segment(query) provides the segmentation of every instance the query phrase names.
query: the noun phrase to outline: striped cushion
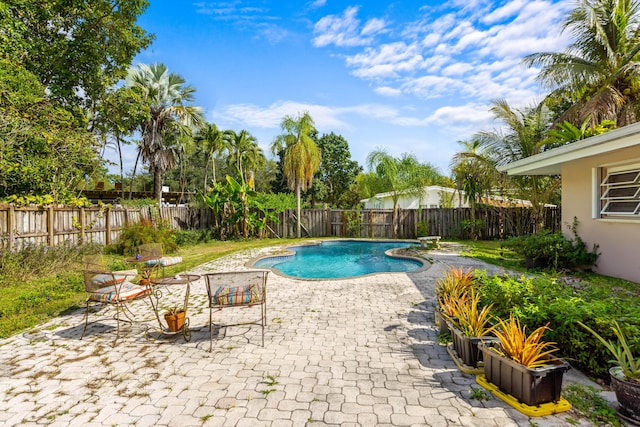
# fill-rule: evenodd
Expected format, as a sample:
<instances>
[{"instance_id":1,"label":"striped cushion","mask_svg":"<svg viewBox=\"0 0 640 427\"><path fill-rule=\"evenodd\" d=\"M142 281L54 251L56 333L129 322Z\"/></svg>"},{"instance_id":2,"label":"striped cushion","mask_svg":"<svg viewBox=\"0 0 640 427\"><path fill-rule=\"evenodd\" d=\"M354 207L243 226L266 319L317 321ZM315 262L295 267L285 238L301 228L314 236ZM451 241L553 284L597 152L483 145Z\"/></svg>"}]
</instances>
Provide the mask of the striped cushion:
<instances>
[{"instance_id":1,"label":"striped cushion","mask_svg":"<svg viewBox=\"0 0 640 427\"><path fill-rule=\"evenodd\" d=\"M228 287L219 287L213 296L213 305L250 305L260 303L260 296L259 287L255 285L244 285L246 286Z\"/></svg>"},{"instance_id":2,"label":"striped cushion","mask_svg":"<svg viewBox=\"0 0 640 427\"><path fill-rule=\"evenodd\" d=\"M127 281L118 286L119 290L119 299L117 296L116 291L116 287L112 286L107 286L96 290L90 294L89 298L94 301L103 302L109 302L122 301L135 298L146 293L147 292L147 288L132 283Z\"/></svg>"},{"instance_id":3,"label":"striped cushion","mask_svg":"<svg viewBox=\"0 0 640 427\"><path fill-rule=\"evenodd\" d=\"M159 259L154 259L146 261L146 265L152 266L158 264L162 266L168 266L180 263L182 262L182 257L178 256L174 257L162 257Z\"/></svg>"},{"instance_id":4,"label":"striped cushion","mask_svg":"<svg viewBox=\"0 0 640 427\"><path fill-rule=\"evenodd\" d=\"M118 271L111 273L113 274L103 273L97 274L92 277L90 282L93 287L97 287L112 286L115 284L121 283L127 280L129 281L134 279L137 274L137 270L127 270L123 271Z\"/></svg>"}]
</instances>

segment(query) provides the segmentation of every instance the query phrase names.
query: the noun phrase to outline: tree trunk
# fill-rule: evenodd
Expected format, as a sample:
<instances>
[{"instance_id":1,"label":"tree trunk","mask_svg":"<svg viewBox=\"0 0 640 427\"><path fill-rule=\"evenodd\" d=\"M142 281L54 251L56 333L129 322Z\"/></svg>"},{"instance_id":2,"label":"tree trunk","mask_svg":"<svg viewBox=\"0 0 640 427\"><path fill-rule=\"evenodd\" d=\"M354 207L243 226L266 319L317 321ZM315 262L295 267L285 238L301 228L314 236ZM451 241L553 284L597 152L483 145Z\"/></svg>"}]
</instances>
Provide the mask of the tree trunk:
<instances>
[{"instance_id":1,"label":"tree trunk","mask_svg":"<svg viewBox=\"0 0 640 427\"><path fill-rule=\"evenodd\" d=\"M154 199L158 200L159 205L161 203L162 193L162 175L161 171L157 168L154 168Z\"/></svg>"},{"instance_id":2,"label":"tree trunk","mask_svg":"<svg viewBox=\"0 0 640 427\"><path fill-rule=\"evenodd\" d=\"M300 185L297 185L296 188L297 211L297 215L296 234L297 238L301 238L301 194Z\"/></svg>"}]
</instances>

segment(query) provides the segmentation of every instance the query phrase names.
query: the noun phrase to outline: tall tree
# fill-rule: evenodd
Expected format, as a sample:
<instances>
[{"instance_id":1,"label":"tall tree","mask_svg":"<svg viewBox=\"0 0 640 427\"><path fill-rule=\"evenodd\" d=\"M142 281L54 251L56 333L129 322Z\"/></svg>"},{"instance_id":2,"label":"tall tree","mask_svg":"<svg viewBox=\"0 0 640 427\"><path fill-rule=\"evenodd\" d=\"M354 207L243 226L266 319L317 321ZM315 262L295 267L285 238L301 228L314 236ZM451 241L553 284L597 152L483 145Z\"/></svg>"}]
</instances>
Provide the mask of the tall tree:
<instances>
[{"instance_id":1,"label":"tall tree","mask_svg":"<svg viewBox=\"0 0 640 427\"><path fill-rule=\"evenodd\" d=\"M553 91L549 98L567 100L572 106L561 116L560 120L567 120L577 126L590 116L592 127L605 120L616 120L619 127L638 121L640 103L640 3L636 0L580 0L564 22L564 30L570 30L574 40L564 53L536 53L525 57L525 63L531 66L541 66L539 80Z\"/></svg>"},{"instance_id":2,"label":"tall tree","mask_svg":"<svg viewBox=\"0 0 640 427\"><path fill-rule=\"evenodd\" d=\"M237 133L233 131L229 131L228 138L230 156L229 154L228 162L234 165L240 175L239 178L243 184L249 182L252 178L257 167L264 165L266 159L262 151L258 145L257 140L251 133L244 129Z\"/></svg>"},{"instance_id":3,"label":"tall tree","mask_svg":"<svg viewBox=\"0 0 640 427\"><path fill-rule=\"evenodd\" d=\"M22 67L0 58L0 197L33 195L37 196L50 195L55 202L61 202L64 198L78 195L73 193L83 186L86 178L98 173L106 173L105 169L99 158L94 138L69 112L46 98L44 87L38 82L37 77Z\"/></svg>"},{"instance_id":4,"label":"tall tree","mask_svg":"<svg viewBox=\"0 0 640 427\"><path fill-rule=\"evenodd\" d=\"M421 197L423 187L431 184L438 183L441 178L436 168L428 164L421 164L413 154L404 153L401 157L397 158L393 157L384 149L378 149L368 155L367 160L370 170L375 173L377 177L381 182L386 191L390 192L393 203L393 232L394 238L397 237L397 207L400 196L404 194L411 194Z\"/></svg>"},{"instance_id":5,"label":"tall tree","mask_svg":"<svg viewBox=\"0 0 640 427\"><path fill-rule=\"evenodd\" d=\"M549 112L542 103L535 107L522 110L512 109L505 100L496 100L490 110L494 115L504 126L504 130L496 131L482 131L473 136L478 142L483 155L491 159L498 166L509 163L538 154L548 149L546 135L550 127L551 118ZM548 203L559 185L558 177L525 176L523 177L513 177L512 180L519 189L519 197L531 201L534 211L534 231L542 224L542 213L545 203Z\"/></svg>"},{"instance_id":6,"label":"tall tree","mask_svg":"<svg viewBox=\"0 0 640 427\"><path fill-rule=\"evenodd\" d=\"M297 209L297 238L301 237L301 192L312 186L313 177L321 162L321 152L310 135L316 132L314 122L309 113L306 112L296 118L287 115L282 119L281 126L283 133L277 136L272 145L272 153L276 154L282 151L284 152L284 172L289 188L296 193Z\"/></svg>"},{"instance_id":7,"label":"tall tree","mask_svg":"<svg viewBox=\"0 0 640 427\"><path fill-rule=\"evenodd\" d=\"M90 109L103 96L107 89L124 77L135 55L151 43L152 36L136 24L137 19L149 5L148 0L69 0L65 1L51 0L32 1L28 0L11 0L0 3L0 56L14 60L36 75L52 99L59 101L67 108L80 107Z\"/></svg>"},{"instance_id":8,"label":"tall tree","mask_svg":"<svg viewBox=\"0 0 640 427\"><path fill-rule=\"evenodd\" d=\"M185 84L184 78L177 74L168 72L167 67L163 64L156 64L150 65L140 64L134 68L130 68L126 82L127 86L140 90L143 100L150 108L150 117L141 125L141 138L138 149L143 161L148 163L150 172L154 177L154 198L160 200L162 191L162 173L175 167L176 160L175 146L171 146L167 142L179 142L179 139L170 136L171 133L188 133L190 129L199 127L203 121L201 108L186 104L193 101L195 89Z\"/></svg>"},{"instance_id":9,"label":"tall tree","mask_svg":"<svg viewBox=\"0 0 640 427\"><path fill-rule=\"evenodd\" d=\"M470 208L471 226L469 231L473 240L477 240L476 213L476 209L478 202L482 196L488 197L495 187L500 175L495 166L495 161L488 152L484 153L480 151L481 146L478 140L460 142L463 147L463 151L456 153L452 160L451 168L458 190L464 191L464 198L468 203Z\"/></svg>"},{"instance_id":10,"label":"tall tree","mask_svg":"<svg viewBox=\"0 0 640 427\"><path fill-rule=\"evenodd\" d=\"M120 182L124 184L124 175L122 153L122 145L127 145L132 143L130 138L135 130L139 128L140 124L149 118L149 107L143 103L139 93L127 87L120 87L109 90L99 104L96 111L94 131L102 141L103 145L103 151L109 145L115 145L119 160ZM124 186L122 186L121 193L121 198L124 199Z\"/></svg>"},{"instance_id":11,"label":"tall tree","mask_svg":"<svg viewBox=\"0 0 640 427\"><path fill-rule=\"evenodd\" d=\"M329 134L324 134L317 140L317 145L321 152L322 160L319 168L314 177L314 184L312 192L316 192L316 187L319 183L323 188L323 196L321 200L332 206L340 206L342 196L347 194L350 187L355 181L356 176L362 171L362 167L355 161L351 159L351 155L347 141L341 136L332 132Z\"/></svg>"},{"instance_id":12,"label":"tall tree","mask_svg":"<svg viewBox=\"0 0 640 427\"><path fill-rule=\"evenodd\" d=\"M203 194L207 194L208 176L208 166L211 165L211 174L213 182L216 183L216 166L215 168L216 155L222 153L230 148L231 131L225 131L221 130L213 123L205 123L198 131L195 137L195 140L201 150L206 153L206 165L203 171L204 175L203 183L204 182Z\"/></svg>"}]
</instances>

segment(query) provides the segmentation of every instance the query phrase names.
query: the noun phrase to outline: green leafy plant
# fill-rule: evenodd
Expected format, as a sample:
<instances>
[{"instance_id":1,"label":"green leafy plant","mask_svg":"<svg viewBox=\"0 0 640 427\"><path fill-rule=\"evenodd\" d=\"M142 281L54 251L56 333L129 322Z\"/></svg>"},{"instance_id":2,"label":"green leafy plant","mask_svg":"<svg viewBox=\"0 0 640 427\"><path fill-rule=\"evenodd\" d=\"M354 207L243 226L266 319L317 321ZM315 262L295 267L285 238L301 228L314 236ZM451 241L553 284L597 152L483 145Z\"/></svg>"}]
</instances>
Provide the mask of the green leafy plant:
<instances>
[{"instance_id":1,"label":"green leafy plant","mask_svg":"<svg viewBox=\"0 0 640 427\"><path fill-rule=\"evenodd\" d=\"M416 232L418 237L424 236L428 236L429 232L428 221L424 220L419 222L416 225Z\"/></svg>"},{"instance_id":2,"label":"green leafy plant","mask_svg":"<svg viewBox=\"0 0 640 427\"><path fill-rule=\"evenodd\" d=\"M616 320L613 320L613 324L611 328L617 338L617 342L607 340L594 330L580 321L578 323L597 338L606 348L613 357L610 362L615 364L621 368L626 378L640 383L640 355L634 355L628 342L625 334Z\"/></svg>"},{"instance_id":3,"label":"green leafy plant","mask_svg":"<svg viewBox=\"0 0 640 427\"><path fill-rule=\"evenodd\" d=\"M530 262L528 267L539 268L546 268L556 270L583 270L595 265L598 257L598 245L594 244L591 251L587 250L585 242L579 236L577 232L578 221L576 217L570 227L574 237L570 240L561 233L544 230L536 234L510 238L505 242L505 246L510 248Z\"/></svg>"},{"instance_id":4,"label":"green leafy plant","mask_svg":"<svg viewBox=\"0 0 640 427\"><path fill-rule=\"evenodd\" d=\"M557 343L542 341L544 332L549 329L547 324L536 329L529 335L526 334L526 326L521 326L520 321L511 314L508 320L500 320L497 326L493 332L498 338L500 343L499 347L493 346L489 348L494 351L528 368L534 368L546 365L550 354L557 350L557 348L548 348Z\"/></svg>"},{"instance_id":5,"label":"green leafy plant","mask_svg":"<svg viewBox=\"0 0 640 427\"><path fill-rule=\"evenodd\" d=\"M111 250L118 254L131 256L136 254L136 249L139 245L147 243L161 243L164 251L167 254L176 253L178 246L175 239L175 230L171 229L166 221L159 219L155 222L149 219L143 219L139 222L125 227L121 232L117 240L112 246Z\"/></svg>"}]
</instances>

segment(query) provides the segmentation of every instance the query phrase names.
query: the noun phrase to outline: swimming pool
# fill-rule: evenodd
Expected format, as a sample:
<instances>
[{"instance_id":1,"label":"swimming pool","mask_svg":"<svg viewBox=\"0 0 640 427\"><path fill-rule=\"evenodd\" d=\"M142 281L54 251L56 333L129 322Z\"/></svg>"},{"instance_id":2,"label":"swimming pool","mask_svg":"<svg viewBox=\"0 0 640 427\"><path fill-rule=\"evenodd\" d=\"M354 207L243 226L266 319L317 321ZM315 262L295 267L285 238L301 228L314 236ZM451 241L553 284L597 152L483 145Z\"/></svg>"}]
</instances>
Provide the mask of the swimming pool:
<instances>
[{"instance_id":1,"label":"swimming pool","mask_svg":"<svg viewBox=\"0 0 640 427\"><path fill-rule=\"evenodd\" d=\"M296 254L262 258L254 263L253 267L271 268L279 271L286 275L302 278L313 279L342 278L352 277L381 272L409 272L421 268L424 264L418 260L406 258L396 258L385 255L385 251L396 248L402 248L410 246L410 242L339 240L321 242L321 244L289 247Z\"/></svg>"}]
</instances>

